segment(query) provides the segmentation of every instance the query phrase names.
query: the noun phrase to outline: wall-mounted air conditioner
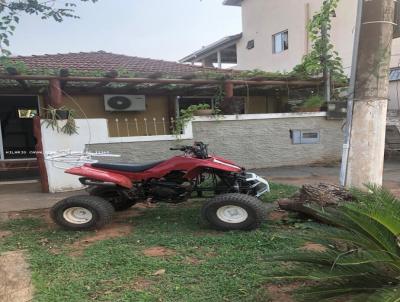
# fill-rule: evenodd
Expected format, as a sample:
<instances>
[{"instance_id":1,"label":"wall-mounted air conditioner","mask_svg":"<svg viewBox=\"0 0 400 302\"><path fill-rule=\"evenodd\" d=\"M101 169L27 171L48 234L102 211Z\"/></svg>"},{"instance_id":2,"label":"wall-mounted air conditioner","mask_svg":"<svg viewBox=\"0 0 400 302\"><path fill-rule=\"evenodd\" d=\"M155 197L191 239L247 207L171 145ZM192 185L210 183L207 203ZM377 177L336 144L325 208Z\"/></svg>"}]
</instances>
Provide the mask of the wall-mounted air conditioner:
<instances>
[{"instance_id":1,"label":"wall-mounted air conditioner","mask_svg":"<svg viewBox=\"0 0 400 302\"><path fill-rule=\"evenodd\" d=\"M105 95L104 97L105 107L105 111L146 111L146 99L144 95Z\"/></svg>"}]
</instances>

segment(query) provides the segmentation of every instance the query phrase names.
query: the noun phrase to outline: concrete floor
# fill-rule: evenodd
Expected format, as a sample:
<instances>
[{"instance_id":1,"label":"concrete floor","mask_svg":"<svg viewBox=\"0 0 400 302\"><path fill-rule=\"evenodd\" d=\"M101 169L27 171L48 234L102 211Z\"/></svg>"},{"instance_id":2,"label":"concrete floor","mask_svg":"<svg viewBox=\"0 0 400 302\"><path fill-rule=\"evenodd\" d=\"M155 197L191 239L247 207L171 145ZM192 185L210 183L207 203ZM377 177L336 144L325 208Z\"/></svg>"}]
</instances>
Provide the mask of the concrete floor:
<instances>
[{"instance_id":1,"label":"concrete floor","mask_svg":"<svg viewBox=\"0 0 400 302\"><path fill-rule=\"evenodd\" d=\"M19 184L10 184L0 185L0 213L15 211L19 211L36 209L49 208L58 201L69 196L78 194L82 194L82 192L74 192L51 194L45 194L41 193L41 188L40 183L21 183Z\"/></svg>"},{"instance_id":2,"label":"concrete floor","mask_svg":"<svg viewBox=\"0 0 400 302\"><path fill-rule=\"evenodd\" d=\"M51 194L44 194L40 192L40 183L34 183L32 184L22 184L0 185L0 213L28 210L48 208L61 199L74 195L85 194L85 191ZM322 182L335 183L339 183L339 178L340 166L331 166L327 167L321 166L294 166L288 167L271 168L254 170L255 172L269 180L280 183L292 184L300 186L304 184L316 184ZM385 163L384 178L384 186L388 188L397 195L400 196L400 160L392 160Z\"/></svg>"},{"instance_id":3,"label":"concrete floor","mask_svg":"<svg viewBox=\"0 0 400 302\"><path fill-rule=\"evenodd\" d=\"M306 184L317 184L323 182L337 184L339 184L340 166L298 166L284 167L260 169L256 170L255 172L269 180L278 183L291 184L300 186ZM396 194L400 193L400 159L385 161L383 185Z\"/></svg>"}]
</instances>

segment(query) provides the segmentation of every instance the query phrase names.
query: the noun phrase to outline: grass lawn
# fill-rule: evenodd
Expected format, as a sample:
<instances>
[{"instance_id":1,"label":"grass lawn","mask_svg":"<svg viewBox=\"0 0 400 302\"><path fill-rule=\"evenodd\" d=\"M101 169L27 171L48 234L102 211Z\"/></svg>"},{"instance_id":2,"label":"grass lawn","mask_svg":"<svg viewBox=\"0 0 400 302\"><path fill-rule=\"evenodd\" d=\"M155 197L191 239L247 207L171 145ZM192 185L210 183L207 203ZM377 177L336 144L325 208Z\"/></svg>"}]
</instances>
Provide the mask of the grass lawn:
<instances>
[{"instance_id":1,"label":"grass lawn","mask_svg":"<svg viewBox=\"0 0 400 302\"><path fill-rule=\"evenodd\" d=\"M65 302L102 301L153 301L190 302L199 301L218 302L222 301L239 302L269 301L265 284L269 282L267 277L272 272L283 270L283 266L277 263L270 263L263 261L272 254L295 249L302 245L299 236L303 229L279 222L266 222L260 230L249 232L230 232L222 233L211 230L200 220L199 213L201 202L194 201L184 205L160 205L153 209L143 210L141 215L136 217L121 216L118 223L132 225L132 232L117 238L96 241L86 247L80 255L74 255L74 249L79 248L76 242L86 243L80 239L94 234L94 232L69 232L60 230L42 220L34 218L12 220L2 225L0 229L11 231L12 235L0 240L0 252L26 249L36 293L34 301L61 301ZM271 193L266 199L266 203L290 195L295 191L295 187L273 184ZM145 254L154 247L165 252L158 257Z\"/></svg>"}]
</instances>

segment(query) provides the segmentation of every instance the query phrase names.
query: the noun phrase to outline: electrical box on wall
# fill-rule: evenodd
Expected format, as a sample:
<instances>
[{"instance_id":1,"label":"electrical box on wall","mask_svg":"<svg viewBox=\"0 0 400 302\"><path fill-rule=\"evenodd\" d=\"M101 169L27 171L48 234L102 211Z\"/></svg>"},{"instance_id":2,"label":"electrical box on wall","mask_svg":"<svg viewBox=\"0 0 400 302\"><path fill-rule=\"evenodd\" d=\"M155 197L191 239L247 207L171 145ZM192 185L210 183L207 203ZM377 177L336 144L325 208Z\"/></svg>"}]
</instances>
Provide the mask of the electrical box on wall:
<instances>
[{"instance_id":1,"label":"electrical box on wall","mask_svg":"<svg viewBox=\"0 0 400 302\"><path fill-rule=\"evenodd\" d=\"M320 142L320 132L317 130L290 130L291 139L293 144L319 144Z\"/></svg>"},{"instance_id":2,"label":"electrical box on wall","mask_svg":"<svg viewBox=\"0 0 400 302\"><path fill-rule=\"evenodd\" d=\"M105 111L111 112L118 111L146 111L146 99L144 95L104 95Z\"/></svg>"}]
</instances>

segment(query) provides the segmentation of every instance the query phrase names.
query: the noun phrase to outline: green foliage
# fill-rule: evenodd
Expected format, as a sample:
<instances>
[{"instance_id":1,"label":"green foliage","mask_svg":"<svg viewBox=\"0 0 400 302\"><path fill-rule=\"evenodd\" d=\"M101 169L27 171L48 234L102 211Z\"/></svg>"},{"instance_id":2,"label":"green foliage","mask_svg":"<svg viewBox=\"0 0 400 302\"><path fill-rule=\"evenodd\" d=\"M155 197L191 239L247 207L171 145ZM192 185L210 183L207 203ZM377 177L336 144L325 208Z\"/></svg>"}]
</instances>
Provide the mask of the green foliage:
<instances>
[{"instance_id":1,"label":"green foliage","mask_svg":"<svg viewBox=\"0 0 400 302\"><path fill-rule=\"evenodd\" d=\"M13 0L0 0L0 52L4 55L10 55L10 51L7 49L10 44L9 38L12 36L20 20L21 14L36 15L45 20L48 19L52 19L57 22L61 22L66 18L79 18L75 13L75 9L77 5L76 2L95 2L98 0L79 0L68 2L53 0L31 0L27 1Z\"/></svg>"},{"instance_id":2,"label":"green foliage","mask_svg":"<svg viewBox=\"0 0 400 302\"><path fill-rule=\"evenodd\" d=\"M294 253L277 256L274 260L297 262L301 265L289 270L283 274L279 274L274 277L286 279L293 279L310 280L316 282L311 286L297 291L299 301L334 301L333 299L344 298L348 301L372 301L387 302L400 300L400 248L399 244L400 226L400 201L387 190L369 185L369 193L355 191L356 202L347 204L337 209L328 208L318 209L318 214L333 225L339 226L340 228L316 226L305 240L322 245L325 250L315 251L300 250Z\"/></svg>"},{"instance_id":3,"label":"green foliage","mask_svg":"<svg viewBox=\"0 0 400 302\"><path fill-rule=\"evenodd\" d=\"M312 44L312 48L311 52L303 57L302 63L296 66L293 71L297 74L302 74L310 76L317 76L322 74L325 66L327 66L331 73L333 79L337 81L347 81L343 71L342 61L338 52L334 50L334 47L330 41L330 33L332 28L331 21L332 16L336 9L340 0L324 0L320 11L314 15L307 28Z\"/></svg>"},{"instance_id":4,"label":"green foliage","mask_svg":"<svg viewBox=\"0 0 400 302\"><path fill-rule=\"evenodd\" d=\"M314 95L312 96L311 96L307 99L305 101L302 105L301 107L304 108L317 108L322 107L325 102L324 98L322 96L318 95Z\"/></svg>"},{"instance_id":5,"label":"green foliage","mask_svg":"<svg viewBox=\"0 0 400 302\"><path fill-rule=\"evenodd\" d=\"M196 105L192 105L190 106L186 109L182 109L181 108L179 117L176 119L173 128L173 133L176 137L180 138L187 124L193 120L195 115L196 111L201 110L210 109L210 106L207 104L198 104Z\"/></svg>"},{"instance_id":6,"label":"green foliage","mask_svg":"<svg viewBox=\"0 0 400 302\"><path fill-rule=\"evenodd\" d=\"M49 107L43 109L45 113L45 119L43 119L42 123L46 124L46 128L50 128L59 132L69 135L73 135L78 133L78 128L76 124L75 117L75 111L64 106L57 109L51 106L47 106ZM60 111L67 111L67 121L61 128L59 124L60 116Z\"/></svg>"},{"instance_id":7,"label":"green foliage","mask_svg":"<svg viewBox=\"0 0 400 302\"><path fill-rule=\"evenodd\" d=\"M0 58L0 64L4 69L11 68L15 68L18 73L21 74L25 74L28 72L28 68L24 62L20 61L14 61L5 56L1 57ZM1 38L0 40L1 42Z\"/></svg>"}]
</instances>

